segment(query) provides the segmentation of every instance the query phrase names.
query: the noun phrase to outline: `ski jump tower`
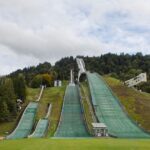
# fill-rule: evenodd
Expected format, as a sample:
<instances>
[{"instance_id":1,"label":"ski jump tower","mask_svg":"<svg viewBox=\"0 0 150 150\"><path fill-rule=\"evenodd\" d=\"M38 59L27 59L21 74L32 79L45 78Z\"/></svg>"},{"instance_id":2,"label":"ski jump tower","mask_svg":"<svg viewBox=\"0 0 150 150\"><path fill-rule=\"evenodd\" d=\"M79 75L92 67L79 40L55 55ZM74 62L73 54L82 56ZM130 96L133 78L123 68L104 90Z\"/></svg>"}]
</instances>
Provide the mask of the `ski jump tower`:
<instances>
[{"instance_id":1,"label":"ski jump tower","mask_svg":"<svg viewBox=\"0 0 150 150\"><path fill-rule=\"evenodd\" d=\"M74 74L73 70L70 70L70 81L69 85L75 86L74 79Z\"/></svg>"},{"instance_id":2,"label":"ski jump tower","mask_svg":"<svg viewBox=\"0 0 150 150\"><path fill-rule=\"evenodd\" d=\"M76 59L78 66L79 70L78 75L78 82L82 74L86 74L85 64L82 58L76 58Z\"/></svg>"}]
</instances>

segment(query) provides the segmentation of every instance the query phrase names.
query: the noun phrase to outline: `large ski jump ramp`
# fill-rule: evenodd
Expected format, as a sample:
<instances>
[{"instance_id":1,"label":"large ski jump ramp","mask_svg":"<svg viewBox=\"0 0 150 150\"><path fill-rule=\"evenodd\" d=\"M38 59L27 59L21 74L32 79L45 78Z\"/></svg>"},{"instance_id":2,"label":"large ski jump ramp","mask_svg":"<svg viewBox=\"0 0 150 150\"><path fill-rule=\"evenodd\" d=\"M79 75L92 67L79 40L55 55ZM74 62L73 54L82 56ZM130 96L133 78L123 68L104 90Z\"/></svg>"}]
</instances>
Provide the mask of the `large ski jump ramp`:
<instances>
[{"instance_id":1,"label":"large ski jump ramp","mask_svg":"<svg viewBox=\"0 0 150 150\"><path fill-rule=\"evenodd\" d=\"M38 105L38 103L34 102L30 102L26 108L16 128L11 134L6 137L6 139L14 139L23 138L27 137L30 133L32 129L34 122L35 117Z\"/></svg>"},{"instance_id":2,"label":"large ski jump ramp","mask_svg":"<svg viewBox=\"0 0 150 150\"><path fill-rule=\"evenodd\" d=\"M84 121L81 107L80 98L78 90L78 86L73 84L69 84L67 87L64 99L64 103L63 106L60 121L57 130L55 134L55 137L88 137L89 135L84 123Z\"/></svg>"},{"instance_id":3,"label":"large ski jump ramp","mask_svg":"<svg viewBox=\"0 0 150 150\"><path fill-rule=\"evenodd\" d=\"M123 110L120 103L119 103L118 99L114 96L112 92L103 79L96 73L91 73L87 72L87 76L89 84L92 100L93 105L95 109L95 113L100 123L101 122L102 122L106 124L108 128L108 134L116 137L127 138L150 138L150 135L145 132L134 123L127 115Z\"/></svg>"}]
</instances>

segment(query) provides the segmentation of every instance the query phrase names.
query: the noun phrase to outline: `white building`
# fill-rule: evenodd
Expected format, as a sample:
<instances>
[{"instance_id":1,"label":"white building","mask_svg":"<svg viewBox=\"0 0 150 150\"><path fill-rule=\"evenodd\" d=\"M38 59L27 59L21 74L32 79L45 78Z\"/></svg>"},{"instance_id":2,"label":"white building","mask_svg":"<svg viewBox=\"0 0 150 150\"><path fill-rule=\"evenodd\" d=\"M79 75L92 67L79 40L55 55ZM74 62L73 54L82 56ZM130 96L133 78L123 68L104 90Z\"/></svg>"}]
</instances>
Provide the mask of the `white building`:
<instances>
[{"instance_id":1,"label":"white building","mask_svg":"<svg viewBox=\"0 0 150 150\"><path fill-rule=\"evenodd\" d=\"M62 85L62 81L60 80L55 80L54 83L54 87L61 87Z\"/></svg>"},{"instance_id":2,"label":"white building","mask_svg":"<svg viewBox=\"0 0 150 150\"><path fill-rule=\"evenodd\" d=\"M54 87L57 87L57 80L55 80L54 83Z\"/></svg>"},{"instance_id":3,"label":"white building","mask_svg":"<svg viewBox=\"0 0 150 150\"><path fill-rule=\"evenodd\" d=\"M58 80L58 86L61 87L62 85L62 81L60 80Z\"/></svg>"}]
</instances>

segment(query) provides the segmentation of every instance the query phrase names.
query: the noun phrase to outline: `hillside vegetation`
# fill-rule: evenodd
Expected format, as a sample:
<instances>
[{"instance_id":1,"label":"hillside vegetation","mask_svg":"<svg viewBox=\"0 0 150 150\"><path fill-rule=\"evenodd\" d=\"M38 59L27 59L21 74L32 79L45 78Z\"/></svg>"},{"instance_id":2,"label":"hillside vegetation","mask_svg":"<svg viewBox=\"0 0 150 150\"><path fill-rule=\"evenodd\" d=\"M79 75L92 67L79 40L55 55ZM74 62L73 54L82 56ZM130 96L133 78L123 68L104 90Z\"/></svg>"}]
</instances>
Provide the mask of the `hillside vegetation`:
<instances>
[{"instance_id":1,"label":"hillside vegetation","mask_svg":"<svg viewBox=\"0 0 150 150\"><path fill-rule=\"evenodd\" d=\"M94 113L91 102L91 98L90 93L87 82L83 82L81 83L80 84L80 89L82 101L81 100L83 107L84 111L84 115L85 119L88 129L89 133L92 135L94 135L93 130L92 123L95 122L96 118L95 119Z\"/></svg>"},{"instance_id":2,"label":"hillside vegetation","mask_svg":"<svg viewBox=\"0 0 150 150\"><path fill-rule=\"evenodd\" d=\"M99 56L92 57L86 56L76 56L84 59L86 69L92 72L96 72L102 75L109 74L111 74L111 76L121 80L124 81L125 81L136 76L143 72L146 72L148 81L147 83L144 83L138 86L138 88L150 93L150 55L142 55L142 53L132 54L134 55L125 54L123 53L119 55L110 53ZM75 77L77 77L78 67L77 68L76 58L70 57L65 57L55 63L54 70L57 72L59 77L64 80L69 78L70 69L74 69L75 75Z\"/></svg>"},{"instance_id":3,"label":"hillside vegetation","mask_svg":"<svg viewBox=\"0 0 150 150\"><path fill-rule=\"evenodd\" d=\"M119 99L123 105L126 111L132 119L138 123L138 124L146 130L150 132L150 94L137 91L135 89L131 88L129 88L123 85L123 83L116 79L108 76L103 77L111 88L112 90Z\"/></svg>"}]
</instances>

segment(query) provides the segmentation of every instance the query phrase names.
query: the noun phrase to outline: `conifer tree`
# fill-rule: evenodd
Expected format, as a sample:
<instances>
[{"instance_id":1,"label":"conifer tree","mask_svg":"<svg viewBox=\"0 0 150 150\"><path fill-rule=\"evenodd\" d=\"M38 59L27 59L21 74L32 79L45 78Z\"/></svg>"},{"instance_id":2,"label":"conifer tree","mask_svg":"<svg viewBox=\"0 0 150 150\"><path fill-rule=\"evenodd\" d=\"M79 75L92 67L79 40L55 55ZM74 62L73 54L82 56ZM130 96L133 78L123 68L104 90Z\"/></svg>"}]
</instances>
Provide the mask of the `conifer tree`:
<instances>
[{"instance_id":1,"label":"conifer tree","mask_svg":"<svg viewBox=\"0 0 150 150\"><path fill-rule=\"evenodd\" d=\"M13 79L15 94L16 92L17 99L21 99L21 100L25 101L26 97L26 85L24 76L21 74L20 74L15 78Z\"/></svg>"}]
</instances>

